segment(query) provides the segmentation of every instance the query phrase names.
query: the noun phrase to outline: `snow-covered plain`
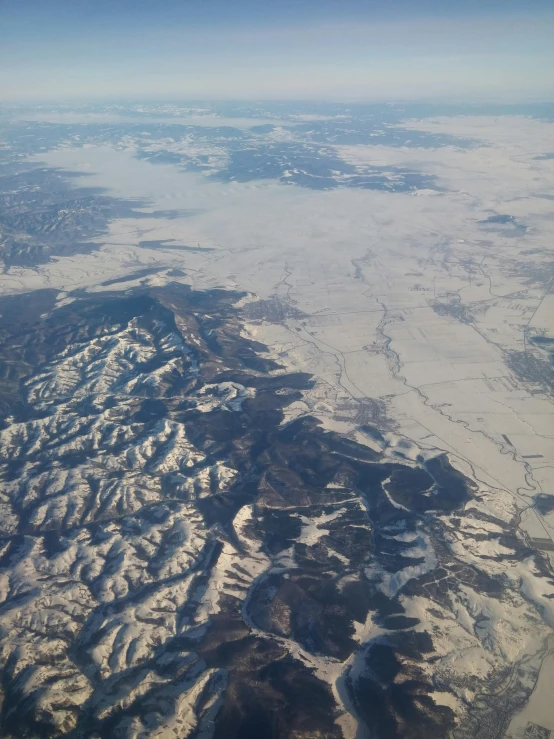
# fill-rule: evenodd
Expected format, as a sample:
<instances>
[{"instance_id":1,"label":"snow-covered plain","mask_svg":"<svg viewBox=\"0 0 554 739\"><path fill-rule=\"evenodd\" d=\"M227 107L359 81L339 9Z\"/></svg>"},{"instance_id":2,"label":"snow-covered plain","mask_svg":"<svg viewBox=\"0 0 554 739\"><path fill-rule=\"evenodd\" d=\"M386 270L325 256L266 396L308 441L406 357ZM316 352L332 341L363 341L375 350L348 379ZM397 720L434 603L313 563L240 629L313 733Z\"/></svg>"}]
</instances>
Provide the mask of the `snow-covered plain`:
<instances>
[{"instance_id":1,"label":"snow-covered plain","mask_svg":"<svg viewBox=\"0 0 554 739\"><path fill-rule=\"evenodd\" d=\"M554 159L544 157L553 148L554 124L520 116L482 117L460 116L403 123L405 129L473 138L477 145L430 147L336 144L333 154L354 167L407 167L436 177L437 188L398 192L357 189L308 190L267 179L219 183L208 176L228 159L224 150L188 139L151 142L147 150L206 158L210 169L200 173L137 158L137 142L131 137L111 145L76 146L70 142L36 157L36 162L78 173L75 184L105 188L113 197L146 200L143 218L114 218L91 253L57 259L33 269L10 267L0 278L5 294L52 286L60 291L59 304L72 304L77 287L93 293L178 281L202 290L218 287L248 291L249 299L240 304L243 337L267 344L271 356L291 371L312 373L316 382L285 410L284 422L309 415L390 460L412 466L441 453L474 483L474 496L457 511L435 517L440 537L428 527L407 531L382 528L383 541L402 546L403 567L389 572L380 561L364 568L365 576L389 598L399 597L406 617L420 620L415 630L432 634L433 649L410 667L434 684L434 703L451 708L457 725L452 737L518 738L530 720L554 732L554 714L546 704L554 623L553 543L554 514L535 505L536 496L554 494L554 399L548 355L535 338L554 338L551 294L554 275L552 201ZM47 454L55 438L57 454L75 450L76 437L101 446L109 435L118 449L105 460L106 469L124 474L104 483L97 500L106 511L123 499L129 513L143 505L133 484L133 475L182 475L182 498L198 500L232 484L237 472L222 462L190 475L187 470L203 461L180 427L164 419L154 430L155 438L137 439L132 425L118 426L110 409L90 421L72 410L91 394L155 393L187 353L178 336L155 326L150 334L133 325L62 354L25 384L27 399L46 410L39 420L11 423L1 433L9 457ZM339 657L308 649L290 636L290 589L283 577L297 568L297 548L315 550L351 508L294 512L298 530L291 551L271 558L254 535L253 509L245 505L232 520L238 542L224 540L218 564L202 592L194 628L220 613L222 596L242 599L252 634L272 634L277 643L331 685L344 735L357 737L359 712L344 685L365 679L369 669L362 659L392 631L368 615L353 628L361 651ZM87 535L76 533L64 557L79 564L67 573L60 555L46 564L39 550L25 559L19 589L33 588L40 572L79 581L68 585L66 602L94 597L103 602L124 598L144 572L135 544L128 536L121 545L115 522L106 527L106 541L91 558ZM177 613L151 624L130 608L89 628L102 634L89 649L91 664L103 680L153 657L155 644L192 627L180 625ZM79 491L89 483L81 472L38 471L27 465L5 493L30 506L37 489L47 485L53 497L32 506L31 527L59 517L68 525L94 519ZM168 579L168 586L139 607L145 612L187 598L193 579L170 580L200 559L207 536L202 517L185 502L150 525L157 540L168 527L185 542L154 576ZM199 680L178 690L183 737L207 716L225 688L222 677L205 671ZM207 384L191 399L199 410L236 412L254 390L235 383L218 383L215 397ZM21 671L33 662L25 630L40 608L58 608L45 587L39 598L16 610L7 629L21 635ZM107 287L100 284L145 267L158 267L154 275ZM259 583L272 605L252 616L247 604ZM98 561L115 547L125 565L114 574ZM87 701L92 693L85 677L75 678L75 703ZM172 736L138 723L121 736ZM159 353L169 358L159 369L142 373L136 367ZM209 682L213 697L199 713L190 708ZM398 516L409 509L383 485L384 494ZM327 552L347 568L350 558L327 541ZM44 705L56 703L67 686L58 686L55 697L45 692ZM71 710L56 717L60 729L71 726ZM146 668L137 695L156 679ZM115 705L113 698L94 709L100 717ZM523 706L531 692L537 705L533 715ZM7 515L3 523L10 534L18 523ZM187 215L160 219L160 209ZM504 583L501 597L491 585L493 580ZM368 437L369 426L379 428L379 436ZM120 697L131 705L135 692ZM157 505L155 483L149 501Z\"/></svg>"}]
</instances>

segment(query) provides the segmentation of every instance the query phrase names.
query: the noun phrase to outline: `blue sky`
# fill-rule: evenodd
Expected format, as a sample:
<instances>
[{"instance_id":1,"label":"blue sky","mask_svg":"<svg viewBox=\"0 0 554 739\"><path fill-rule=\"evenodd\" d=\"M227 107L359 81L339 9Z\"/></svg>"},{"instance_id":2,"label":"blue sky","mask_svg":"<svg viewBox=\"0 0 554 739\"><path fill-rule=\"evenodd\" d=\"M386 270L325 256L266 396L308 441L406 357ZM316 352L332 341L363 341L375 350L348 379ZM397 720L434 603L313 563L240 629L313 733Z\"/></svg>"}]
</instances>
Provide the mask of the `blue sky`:
<instances>
[{"instance_id":1,"label":"blue sky","mask_svg":"<svg viewBox=\"0 0 554 739\"><path fill-rule=\"evenodd\" d=\"M0 99L40 99L102 97L276 99L310 98L344 100L398 99L553 99L554 91L554 3L550 0L391 0L380 2L367 0L143 0L0 0Z\"/></svg>"}]
</instances>

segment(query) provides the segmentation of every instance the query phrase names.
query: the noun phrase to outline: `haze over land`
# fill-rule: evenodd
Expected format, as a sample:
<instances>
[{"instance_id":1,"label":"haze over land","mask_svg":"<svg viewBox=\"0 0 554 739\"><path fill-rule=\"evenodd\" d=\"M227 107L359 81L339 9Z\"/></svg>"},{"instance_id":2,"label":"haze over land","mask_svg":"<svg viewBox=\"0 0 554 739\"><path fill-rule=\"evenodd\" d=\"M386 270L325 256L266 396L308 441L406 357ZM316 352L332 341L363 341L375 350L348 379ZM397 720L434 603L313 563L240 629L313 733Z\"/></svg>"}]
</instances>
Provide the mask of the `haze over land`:
<instances>
[{"instance_id":1,"label":"haze over land","mask_svg":"<svg viewBox=\"0 0 554 739\"><path fill-rule=\"evenodd\" d=\"M496 101L552 100L554 92L554 10L550 0L396 0L386 3L375 0L275 0L271 2L211 0L161 0L48 0L4 0L2 7L2 38L0 62L7 72L0 82L0 100L122 99L255 100L411 100L434 99Z\"/></svg>"}]
</instances>

